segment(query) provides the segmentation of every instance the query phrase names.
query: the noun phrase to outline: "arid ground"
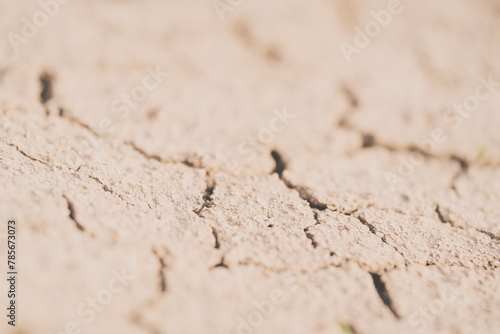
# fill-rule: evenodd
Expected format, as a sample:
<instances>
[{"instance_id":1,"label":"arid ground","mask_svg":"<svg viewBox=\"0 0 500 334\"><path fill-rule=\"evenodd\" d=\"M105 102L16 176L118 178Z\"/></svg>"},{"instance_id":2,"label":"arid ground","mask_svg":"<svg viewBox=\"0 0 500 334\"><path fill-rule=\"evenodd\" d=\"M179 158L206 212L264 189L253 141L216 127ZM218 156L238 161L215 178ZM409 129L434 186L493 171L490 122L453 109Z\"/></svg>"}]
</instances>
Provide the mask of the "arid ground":
<instances>
[{"instance_id":1,"label":"arid ground","mask_svg":"<svg viewBox=\"0 0 500 334\"><path fill-rule=\"evenodd\" d=\"M245 334L500 333L500 2L496 0L413 1L273 0L162 1L158 0L52 0L30 1L0 0L0 203L1 333L15 334Z\"/></svg>"}]
</instances>

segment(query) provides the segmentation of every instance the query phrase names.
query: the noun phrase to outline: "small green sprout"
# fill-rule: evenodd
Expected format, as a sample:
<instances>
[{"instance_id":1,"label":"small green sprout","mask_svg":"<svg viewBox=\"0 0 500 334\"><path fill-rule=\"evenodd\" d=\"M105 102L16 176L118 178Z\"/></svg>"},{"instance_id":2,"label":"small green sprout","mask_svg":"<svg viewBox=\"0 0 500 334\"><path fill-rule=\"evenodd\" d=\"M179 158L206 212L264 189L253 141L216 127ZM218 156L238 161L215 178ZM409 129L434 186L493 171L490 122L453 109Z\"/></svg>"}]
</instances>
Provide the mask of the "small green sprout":
<instances>
[{"instance_id":1,"label":"small green sprout","mask_svg":"<svg viewBox=\"0 0 500 334\"><path fill-rule=\"evenodd\" d=\"M485 146L481 148L478 153L477 157L477 161L479 161L483 159L486 154L486 148Z\"/></svg>"},{"instance_id":2,"label":"small green sprout","mask_svg":"<svg viewBox=\"0 0 500 334\"><path fill-rule=\"evenodd\" d=\"M341 324L341 329L343 334L354 334L352 329L351 327L347 325Z\"/></svg>"}]
</instances>

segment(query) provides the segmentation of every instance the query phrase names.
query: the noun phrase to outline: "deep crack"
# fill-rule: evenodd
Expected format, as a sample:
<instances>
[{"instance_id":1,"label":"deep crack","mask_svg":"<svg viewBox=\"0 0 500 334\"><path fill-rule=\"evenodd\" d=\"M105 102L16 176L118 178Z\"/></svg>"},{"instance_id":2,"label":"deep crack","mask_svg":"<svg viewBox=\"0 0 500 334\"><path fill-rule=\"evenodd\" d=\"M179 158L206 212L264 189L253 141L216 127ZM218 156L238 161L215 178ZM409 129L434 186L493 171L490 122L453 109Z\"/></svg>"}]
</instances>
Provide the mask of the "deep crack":
<instances>
[{"instance_id":1,"label":"deep crack","mask_svg":"<svg viewBox=\"0 0 500 334\"><path fill-rule=\"evenodd\" d=\"M377 236L376 230L374 226L366 221L367 220L362 217L358 216L356 218L364 225L368 227L371 233Z\"/></svg>"},{"instance_id":2,"label":"deep crack","mask_svg":"<svg viewBox=\"0 0 500 334\"><path fill-rule=\"evenodd\" d=\"M199 209L194 211L197 215L201 217L201 213L205 208L209 208L213 205L213 201L212 197L216 186L215 180L213 179L208 171L206 171L206 188L204 193L203 198L204 203L202 205Z\"/></svg>"},{"instance_id":3,"label":"deep crack","mask_svg":"<svg viewBox=\"0 0 500 334\"><path fill-rule=\"evenodd\" d=\"M222 268L229 269L229 267L225 264L224 259L224 255L223 257L222 255L221 260L219 263L212 267L212 269L218 268Z\"/></svg>"},{"instance_id":4,"label":"deep crack","mask_svg":"<svg viewBox=\"0 0 500 334\"><path fill-rule=\"evenodd\" d=\"M316 225L320 224L318 216L318 210L323 211L327 209L327 205L321 202L305 188L295 186L290 182L284 178L283 173L287 166L287 165L281 154L276 150L271 151L271 155L275 162L275 167L271 174L276 173L288 188L294 190L298 192L300 198L307 202L309 206L313 213L314 218L316 222ZM317 248L318 244L314 238L313 234L309 232L309 227L304 229L305 236L311 241L313 248Z\"/></svg>"},{"instance_id":5,"label":"deep crack","mask_svg":"<svg viewBox=\"0 0 500 334\"><path fill-rule=\"evenodd\" d=\"M309 232L309 228L305 228L304 231L305 234L308 239L311 240L311 245L312 243L313 248L317 248L318 244L315 239L313 234Z\"/></svg>"},{"instance_id":6,"label":"deep crack","mask_svg":"<svg viewBox=\"0 0 500 334\"><path fill-rule=\"evenodd\" d=\"M321 202L312 194L304 187L294 185L286 179L283 175L283 173L287 166L287 164L280 153L276 150L271 151L271 155L275 162L275 167L271 174L276 173L289 189L296 190L299 194L299 196L309 204L310 208L318 210L323 211L327 209L327 205Z\"/></svg>"},{"instance_id":7,"label":"deep crack","mask_svg":"<svg viewBox=\"0 0 500 334\"><path fill-rule=\"evenodd\" d=\"M363 139L362 147L365 148L371 147L375 146L376 143L375 138L372 134L364 134L362 135Z\"/></svg>"},{"instance_id":8,"label":"deep crack","mask_svg":"<svg viewBox=\"0 0 500 334\"><path fill-rule=\"evenodd\" d=\"M76 212L73 204L66 195L63 195L67 203L67 207L69 211L69 217L74 223L77 229L83 232L85 231L85 228L77 221L76 216Z\"/></svg>"},{"instance_id":9,"label":"deep crack","mask_svg":"<svg viewBox=\"0 0 500 334\"><path fill-rule=\"evenodd\" d=\"M292 185L291 183L285 182L290 189L293 189L298 191L300 197L308 203L311 209L315 209L320 211L324 211L327 209L327 205L323 203L320 202L314 195L310 193L309 189Z\"/></svg>"},{"instance_id":10,"label":"deep crack","mask_svg":"<svg viewBox=\"0 0 500 334\"><path fill-rule=\"evenodd\" d=\"M46 72L44 72L40 75L39 79L41 88L40 95L40 101L42 104L46 104L53 96L53 77L50 73Z\"/></svg>"},{"instance_id":11,"label":"deep crack","mask_svg":"<svg viewBox=\"0 0 500 334\"><path fill-rule=\"evenodd\" d=\"M220 248L220 244L217 231L213 226L212 229L212 233L214 237L215 242L214 247L215 249L219 249Z\"/></svg>"},{"instance_id":12,"label":"deep crack","mask_svg":"<svg viewBox=\"0 0 500 334\"><path fill-rule=\"evenodd\" d=\"M400 319L400 317L394 308L393 304L388 291L387 290L385 283L382 279L381 276L375 273L370 273L371 276L376 290L379 296L382 301L388 308L394 316L398 319Z\"/></svg>"},{"instance_id":13,"label":"deep crack","mask_svg":"<svg viewBox=\"0 0 500 334\"><path fill-rule=\"evenodd\" d=\"M454 225L449 220L445 218L440 209L439 205L436 205L435 213L436 212L438 216L438 217L442 223L447 224Z\"/></svg>"},{"instance_id":14,"label":"deep crack","mask_svg":"<svg viewBox=\"0 0 500 334\"><path fill-rule=\"evenodd\" d=\"M286 164L281 155L276 150L272 150L274 151L271 151L271 155L273 158L275 162L275 167L272 173L277 173L282 180L283 176L283 173L286 168Z\"/></svg>"}]
</instances>

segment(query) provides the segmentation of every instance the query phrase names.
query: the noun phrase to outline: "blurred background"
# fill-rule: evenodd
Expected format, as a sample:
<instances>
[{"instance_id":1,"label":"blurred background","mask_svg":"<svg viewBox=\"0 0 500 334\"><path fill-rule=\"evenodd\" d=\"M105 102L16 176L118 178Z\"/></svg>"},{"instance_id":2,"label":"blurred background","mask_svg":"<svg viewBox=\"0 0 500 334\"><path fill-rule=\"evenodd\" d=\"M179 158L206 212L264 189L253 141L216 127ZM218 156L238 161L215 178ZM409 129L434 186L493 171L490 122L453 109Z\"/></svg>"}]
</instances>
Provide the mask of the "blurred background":
<instances>
[{"instance_id":1,"label":"blurred background","mask_svg":"<svg viewBox=\"0 0 500 334\"><path fill-rule=\"evenodd\" d=\"M416 146L425 150L425 142L436 128L443 128L448 138L431 152L437 155L455 155L472 162L483 148L486 152L482 161L498 162L498 95L480 102L468 118L450 110L474 93L481 80L500 76L496 60L499 54L498 26L499 5L497 1L460 1L451 6L446 2L416 1L277 1L89 1L26 1L16 2L3 0L2 23L1 66L4 70L2 96L5 104L39 107L39 77L47 71L53 79L53 105L95 129L106 129L114 136L133 141L152 151L167 155L185 155L190 152L213 158L224 153L244 165L250 153L242 154L242 143L268 125L275 109L287 108L301 119L285 129L294 135L278 135L271 144L294 148L298 145L307 149L331 150L336 132L353 128L375 137L377 142L397 147ZM148 67L159 68L170 75L143 96L124 109L123 96L142 83ZM250 148L266 158L259 163L267 168L268 152L254 147L273 146L259 141ZM354 111L349 115L352 99L356 101Z\"/></svg>"}]
</instances>

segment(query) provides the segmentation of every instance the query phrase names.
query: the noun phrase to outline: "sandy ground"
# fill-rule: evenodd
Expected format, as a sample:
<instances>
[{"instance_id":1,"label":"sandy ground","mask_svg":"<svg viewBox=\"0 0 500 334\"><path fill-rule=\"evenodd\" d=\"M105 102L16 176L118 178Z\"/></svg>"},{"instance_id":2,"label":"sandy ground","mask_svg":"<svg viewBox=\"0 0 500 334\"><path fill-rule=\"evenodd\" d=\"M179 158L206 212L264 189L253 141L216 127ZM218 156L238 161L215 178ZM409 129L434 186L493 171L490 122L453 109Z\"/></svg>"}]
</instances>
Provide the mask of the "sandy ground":
<instances>
[{"instance_id":1,"label":"sandy ground","mask_svg":"<svg viewBox=\"0 0 500 334\"><path fill-rule=\"evenodd\" d=\"M340 0L244 1L71 0L22 1L0 0L0 67L0 200L1 308L8 306L7 221L16 220L16 327L8 325L9 318L2 314L1 333L26 334L118 333L123 334L215 333L226 334L277 333L498 333L500 329L500 2L492 0L464 1L344 1Z\"/></svg>"}]
</instances>

